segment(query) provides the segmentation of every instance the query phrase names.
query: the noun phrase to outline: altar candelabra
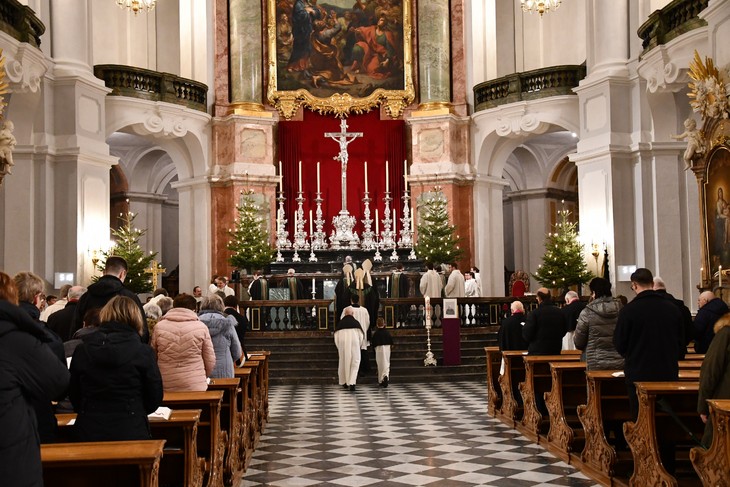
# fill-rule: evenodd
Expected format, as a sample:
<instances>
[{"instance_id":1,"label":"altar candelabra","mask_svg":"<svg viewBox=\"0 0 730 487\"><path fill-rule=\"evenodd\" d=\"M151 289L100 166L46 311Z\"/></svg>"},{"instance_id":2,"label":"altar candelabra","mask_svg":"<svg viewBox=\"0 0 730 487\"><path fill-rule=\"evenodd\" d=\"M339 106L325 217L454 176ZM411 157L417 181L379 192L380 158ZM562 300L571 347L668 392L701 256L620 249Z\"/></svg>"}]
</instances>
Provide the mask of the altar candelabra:
<instances>
[{"instance_id":1,"label":"altar candelabra","mask_svg":"<svg viewBox=\"0 0 730 487\"><path fill-rule=\"evenodd\" d=\"M285 217L284 205L285 197L283 196L283 192L279 191L277 199L279 205L277 212L277 224L276 241L277 253L276 262L283 262L284 259L281 253L281 249L286 249L291 248L291 243L288 238L288 232L285 228L286 224L288 221Z\"/></svg>"},{"instance_id":2,"label":"altar candelabra","mask_svg":"<svg viewBox=\"0 0 730 487\"><path fill-rule=\"evenodd\" d=\"M370 218L371 214L369 206L371 199L368 192L366 191L363 198L364 210L363 214L364 218L361 220L364 230L362 234L363 239L360 247L364 250L371 250L376 247L374 239L375 233L371 230L371 226L374 221Z\"/></svg>"},{"instance_id":3,"label":"altar candelabra","mask_svg":"<svg viewBox=\"0 0 730 487\"><path fill-rule=\"evenodd\" d=\"M390 261L393 262L397 262L399 259L398 253L397 252L396 247L394 244L393 249L390 257Z\"/></svg>"},{"instance_id":4,"label":"altar candelabra","mask_svg":"<svg viewBox=\"0 0 730 487\"><path fill-rule=\"evenodd\" d=\"M378 238L376 234L375 239L373 244L376 251L373 258L374 263L375 262L381 262L382 260L382 256L379 249L380 249L381 243L382 242L378 242Z\"/></svg>"},{"instance_id":5,"label":"altar candelabra","mask_svg":"<svg viewBox=\"0 0 730 487\"><path fill-rule=\"evenodd\" d=\"M403 248L413 247L413 235L409 201L410 199L408 188L406 185L403 198L404 203L401 221L402 226L400 233L400 238L397 245Z\"/></svg>"},{"instance_id":6,"label":"altar candelabra","mask_svg":"<svg viewBox=\"0 0 730 487\"><path fill-rule=\"evenodd\" d=\"M292 262L301 262L301 259L298 253L299 246L296 242L293 244L294 252L294 253L292 257Z\"/></svg>"},{"instance_id":7,"label":"altar candelabra","mask_svg":"<svg viewBox=\"0 0 730 487\"><path fill-rule=\"evenodd\" d=\"M396 223L391 220L390 202L392 199L390 196L390 192L385 192L385 195L383 199L385 204L384 213L384 217L382 221L383 225L383 230L381 233L381 248L386 249L395 248L396 243L395 238L395 233L391 229L391 221L394 225Z\"/></svg>"},{"instance_id":8,"label":"altar candelabra","mask_svg":"<svg viewBox=\"0 0 730 487\"><path fill-rule=\"evenodd\" d=\"M356 223L356 218L348 213L346 210L342 210L337 216L333 217L332 223L333 227L330 238L331 248L336 249L344 248L347 249L355 249L359 248L359 238L357 232L354 232L353 229Z\"/></svg>"},{"instance_id":9,"label":"altar candelabra","mask_svg":"<svg viewBox=\"0 0 730 487\"><path fill-rule=\"evenodd\" d=\"M305 231L305 225L306 221L304 218L303 204L305 200L301 191L299 191L296 200L298 204L294 238L294 245L300 249L308 249L309 245L307 242L307 235Z\"/></svg>"},{"instance_id":10,"label":"altar candelabra","mask_svg":"<svg viewBox=\"0 0 730 487\"><path fill-rule=\"evenodd\" d=\"M325 221L323 218L322 205L323 200L321 197L321 192L317 192L317 197L314 199L317 206L316 213L316 218L314 222L316 230L312 236L310 236L312 250L327 249L326 237L326 233L323 232L323 228Z\"/></svg>"},{"instance_id":11,"label":"altar candelabra","mask_svg":"<svg viewBox=\"0 0 730 487\"><path fill-rule=\"evenodd\" d=\"M436 366L437 362L431 350L431 340L430 336L431 326L431 310L430 297L426 295L425 300L425 326L427 333L427 350L426 357L424 360L424 366Z\"/></svg>"}]
</instances>

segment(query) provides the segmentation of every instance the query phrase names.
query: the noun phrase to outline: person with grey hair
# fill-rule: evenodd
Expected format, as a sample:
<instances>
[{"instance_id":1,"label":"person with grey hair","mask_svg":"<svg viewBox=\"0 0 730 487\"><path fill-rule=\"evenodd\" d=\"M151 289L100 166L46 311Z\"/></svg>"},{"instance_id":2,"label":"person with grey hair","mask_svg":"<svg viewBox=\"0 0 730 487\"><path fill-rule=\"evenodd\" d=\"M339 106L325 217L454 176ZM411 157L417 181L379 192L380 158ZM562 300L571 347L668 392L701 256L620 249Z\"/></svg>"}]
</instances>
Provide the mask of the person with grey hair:
<instances>
[{"instance_id":1,"label":"person with grey hair","mask_svg":"<svg viewBox=\"0 0 730 487\"><path fill-rule=\"evenodd\" d=\"M698 310L693 324L695 341L694 348L696 353L706 353L715 335L714 326L719 318L730 311L726 303L712 292L708 290L701 293L698 298Z\"/></svg>"},{"instance_id":2,"label":"person with grey hair","mask_svg":"<svg viewBox=\"0 0 730 487\"><path fill-rule=\"evenodd\" d=\"M69 341L77 330L74 327L74 317L79 300L87 290L84 286L72 286L67 292L67 304L63 309L49 316L47 324L50 329L57 333L63 342Z\"/></svg>"},{"instance_id":3,"label":"person with grey hair","mask_svg":"<svg viewBox=\"0 0 730 487\"><path fill-rule=\"evenodd\" d=\"M236 322L234 317L226 315L223 301L218 295L211 295L201 300L201 310L198 318L208 327L216 355L216 365L210 377L215 378L234 378L234 362L240 359L242 354L242 347L235 330Z\"/></svg>"},{"instance_id":4,"label":"person with grey hair","mask_svg":"<svg viewBox=\"0 0 730 487\"><path fill-rule=\"evenodd\" d=\"M574 337L574 333L576 328L578 317L585 307L586 303L580 300L577 292L573 291L568 291L565 295L565 304L562 309L565 319L566 329L566 333L563 338L562 343L562 350L575 350Z\"/></svg>"},{"instance_id":5,"label":"person with grey hair","mask_svg":"<svg viewBox=\"0 0 730 487\"><path fill-rule=\"evenodd\" d=\"M151 334L155 326L162 316L163 312L158 304L151 301L142 306L144 307L146 324Z\"/></svg>"},{"instance_id":6,"label":"person with grey hair","mask_svg":"<svg viewBox=\"0 0 730 487\"><path fill-rule=\"evenodd\" d=\"M60 289L60 298L54 303L45 308L41 313L40 320L47 323L49 317L54 313L61 310L65 307L68 302L68 293L72 286L68 284L64 284Z\"/></svg>"},{"instance_id":7,"label":"person with grey hair","mask_svg":"<svg viewBox=\"0 0 730 487\"><path fill-rule=\"evenodd\" d=\"M157 304L160 309L161 313L161 316L164 316L173 306L173 299L169 297L165 296L165 297L159 299L156 304Z\"/></svg>"}]
</instances>

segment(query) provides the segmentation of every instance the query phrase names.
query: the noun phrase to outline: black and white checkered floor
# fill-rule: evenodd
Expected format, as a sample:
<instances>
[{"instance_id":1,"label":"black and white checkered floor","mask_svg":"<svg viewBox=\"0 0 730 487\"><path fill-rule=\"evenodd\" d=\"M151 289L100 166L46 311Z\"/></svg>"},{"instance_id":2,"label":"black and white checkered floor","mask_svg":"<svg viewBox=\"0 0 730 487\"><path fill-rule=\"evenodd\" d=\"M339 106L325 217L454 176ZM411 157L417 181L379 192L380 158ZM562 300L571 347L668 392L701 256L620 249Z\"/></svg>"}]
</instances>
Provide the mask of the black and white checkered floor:
<instances>
[{"instance_id":1,"label":"black and white checkered floor","mask_svg":"<svg viewBox=\"0 0 730 487\"><path fill-rule=\"evenodd\" d=\"M479 486L593 486L594 482L500 422L486 416L486 384L471 382L422 384L392 384L387 390L371 385L357 386L357 391L351 392L334 385L306 385L272 386L270 390L270 419L240 487L267 486L295 487L300 486L432 486L436 487Z\"/></svg>"}]
</instances>

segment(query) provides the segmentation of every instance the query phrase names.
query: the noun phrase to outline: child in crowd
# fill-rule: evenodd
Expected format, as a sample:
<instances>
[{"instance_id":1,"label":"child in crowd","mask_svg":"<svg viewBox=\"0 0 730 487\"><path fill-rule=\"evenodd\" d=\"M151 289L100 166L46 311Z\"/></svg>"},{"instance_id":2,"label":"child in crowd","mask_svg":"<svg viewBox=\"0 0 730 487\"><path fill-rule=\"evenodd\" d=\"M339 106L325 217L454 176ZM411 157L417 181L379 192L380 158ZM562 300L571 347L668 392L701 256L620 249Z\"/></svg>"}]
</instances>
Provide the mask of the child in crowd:
<instances>
[{"instance_id":1,"label":"child in crowd","mask_svg":"<svg viewBox=\"0 0 730 487\"><path fill-rule=\"evenodd\" d=\"M387 388L389 383L391 346L393 345L393 338L385 327L385 323L383 318L378 318L376 324L377 329L372 336L371 343L375 349L377 368L378 366L378 380L381 387Z\"/></svg>"}]
</instances>

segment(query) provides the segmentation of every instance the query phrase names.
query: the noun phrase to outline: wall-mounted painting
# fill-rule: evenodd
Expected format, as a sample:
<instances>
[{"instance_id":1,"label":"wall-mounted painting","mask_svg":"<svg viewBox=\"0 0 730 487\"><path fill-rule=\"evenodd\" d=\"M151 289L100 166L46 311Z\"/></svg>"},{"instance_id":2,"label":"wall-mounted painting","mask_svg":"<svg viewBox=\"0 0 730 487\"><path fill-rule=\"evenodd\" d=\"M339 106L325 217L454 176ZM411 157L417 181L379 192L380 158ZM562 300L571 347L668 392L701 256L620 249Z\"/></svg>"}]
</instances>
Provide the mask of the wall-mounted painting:
<instances>
[{"instance_id":1,"label":"wall-mounted painting","mask_svg":"<svg viewBox=\"0 0 730 487\"><path fill-rule=\"evenodd\" d=\"M398 117L415 97L412 76L412 26L409 0L268 0L268 99L287 120L302 106L324 113L333 113L338 116L345 116L351 112L361 113L383 104L391 117Z\"/></svg>"}]
</instances>

